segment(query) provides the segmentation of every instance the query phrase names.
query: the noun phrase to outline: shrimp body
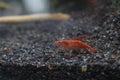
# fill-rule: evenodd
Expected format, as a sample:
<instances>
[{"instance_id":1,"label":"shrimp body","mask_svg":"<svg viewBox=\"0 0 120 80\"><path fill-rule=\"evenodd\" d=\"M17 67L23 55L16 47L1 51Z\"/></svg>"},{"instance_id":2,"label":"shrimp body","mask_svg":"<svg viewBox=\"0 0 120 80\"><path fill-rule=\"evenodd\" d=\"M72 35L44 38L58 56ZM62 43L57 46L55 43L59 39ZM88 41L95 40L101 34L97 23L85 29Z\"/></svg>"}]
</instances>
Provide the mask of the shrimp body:
<instances>
[{"instance_id":1,"label":"shrimp body","mask_svg":"<svg viewBox=\"0 0 120 80\"><path fill-rule=\"evenodd\" d=\"M95 49L86 43L83 42L79 40L69 39L65 39L63 40L59 40L54 42L54 44L62 48L63 49L82 49L80 48L88 49L89 52L94 52L95 50Z\"/></svg>"}]
</instances>

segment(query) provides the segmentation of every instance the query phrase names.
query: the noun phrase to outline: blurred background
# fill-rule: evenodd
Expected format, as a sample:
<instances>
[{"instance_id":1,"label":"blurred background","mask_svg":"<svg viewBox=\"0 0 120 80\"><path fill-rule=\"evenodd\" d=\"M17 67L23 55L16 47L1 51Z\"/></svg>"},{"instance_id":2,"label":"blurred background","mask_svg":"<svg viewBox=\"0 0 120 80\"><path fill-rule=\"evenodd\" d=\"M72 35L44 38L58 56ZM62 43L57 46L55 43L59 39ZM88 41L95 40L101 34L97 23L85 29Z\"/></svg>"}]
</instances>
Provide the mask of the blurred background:
<instances>
[{"instance_id":1,"label":"blurred background","mask_svg":"<svg viewBox=\"0 0 120 80\"><path fill-rule=\"evenodd\" d=\"M29 14L40 13L46 13L61 12L69 13L72 12L76 12L88 9L91 10L96 10L100 8L111 8L117 11L118 13L120 9L120 0L0 0L0 16L13 15Z\"/></svg>"}]
</instances>

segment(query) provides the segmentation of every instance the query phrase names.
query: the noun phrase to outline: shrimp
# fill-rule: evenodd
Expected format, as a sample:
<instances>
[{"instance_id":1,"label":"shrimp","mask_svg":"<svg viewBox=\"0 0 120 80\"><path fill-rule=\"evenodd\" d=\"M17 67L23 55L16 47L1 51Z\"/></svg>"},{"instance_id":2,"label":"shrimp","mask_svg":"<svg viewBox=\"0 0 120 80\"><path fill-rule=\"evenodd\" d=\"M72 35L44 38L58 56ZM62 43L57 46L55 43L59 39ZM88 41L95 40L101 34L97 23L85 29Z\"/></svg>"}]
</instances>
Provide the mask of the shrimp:
<instances>
[{"instance_id":1,"label":"shrimp","mask_svg":"<svg viewBox=\"0 0 120 80\"><path fill-rule=\"evenodd\" d=\"M59 40L54 42L55 45L58 46L63 49L79 49L83 48L86 49L91 53L95 52L95 48L92 47L86 43L81 41L82 40L86 38L88 38L88 36L87 36L83 35L85 36L81 36L70 38L72 39L67 39ZM79 41L79 39L80 39L80 40Z\"/></svg>"}]
</instances>

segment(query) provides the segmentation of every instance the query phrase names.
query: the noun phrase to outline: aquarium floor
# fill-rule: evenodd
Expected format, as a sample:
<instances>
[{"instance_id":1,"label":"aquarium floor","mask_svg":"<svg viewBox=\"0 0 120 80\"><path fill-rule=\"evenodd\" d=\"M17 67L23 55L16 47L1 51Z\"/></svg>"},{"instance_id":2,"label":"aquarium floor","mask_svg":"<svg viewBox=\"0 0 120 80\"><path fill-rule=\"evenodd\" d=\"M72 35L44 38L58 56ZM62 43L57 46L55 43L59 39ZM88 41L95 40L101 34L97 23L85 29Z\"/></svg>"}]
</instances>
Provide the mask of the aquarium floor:
<instances>
[{"instance_id":1,"label":"aquarium floor","mask_svg":"<svg viewBox=\"0 0 120 80\"><path fill-rule=\"evenodd\" d=\"M112 17L108 15L109 16L102 16L100 20L96 15L91 15L81 14L80 16L76 16L72 17L68 20L64 21L48 20L44 20L20 23L0 23L0 80L119 80L120 78L120 72L119 74L120 68L119 66L120 62L120 31L120 27L118 23L118 18ZM96 51L92 54L88 51L86 49L74 50L62 50L56 46L52 44L54 43L54 41L61 39L71 38L75 36L79 36L82 35L86 35L90 36L90 38L83 41L94 47L95 47Z\"/></svg>"}]
</instances>

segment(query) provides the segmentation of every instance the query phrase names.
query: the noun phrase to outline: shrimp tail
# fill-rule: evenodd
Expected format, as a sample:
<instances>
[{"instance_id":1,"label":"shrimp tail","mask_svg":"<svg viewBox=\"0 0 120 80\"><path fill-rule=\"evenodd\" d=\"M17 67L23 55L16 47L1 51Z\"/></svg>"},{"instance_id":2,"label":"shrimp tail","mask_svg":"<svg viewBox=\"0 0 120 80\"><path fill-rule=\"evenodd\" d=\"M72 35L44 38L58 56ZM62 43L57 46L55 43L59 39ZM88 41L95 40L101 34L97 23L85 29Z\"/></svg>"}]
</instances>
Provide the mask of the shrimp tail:
<instances>
[{"instance_id":1,"label":"shrimp tail","mask_svg":"<svg viewBox=\"0 0 120 80\"><path fill-rule=\"evenodd\" d=\"M91 47L87 49L89 50L88 51L92 53L95 52L96 49L92 47Z\"/></svg>"}]
</instances>

